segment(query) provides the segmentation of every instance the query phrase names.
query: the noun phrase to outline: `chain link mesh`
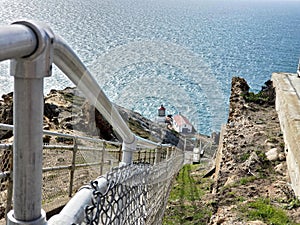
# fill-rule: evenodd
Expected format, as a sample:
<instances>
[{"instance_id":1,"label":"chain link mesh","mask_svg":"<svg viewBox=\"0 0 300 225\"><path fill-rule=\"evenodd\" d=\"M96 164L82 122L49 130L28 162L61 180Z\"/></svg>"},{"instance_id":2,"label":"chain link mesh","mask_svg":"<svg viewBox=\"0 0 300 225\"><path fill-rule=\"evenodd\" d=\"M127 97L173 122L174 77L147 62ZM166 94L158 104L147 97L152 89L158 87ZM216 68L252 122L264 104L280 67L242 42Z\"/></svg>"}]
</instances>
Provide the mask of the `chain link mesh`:
<instances>
[{"instance_id":1,"label":"chain link mesh","mask_svg":"<svg viewBox=\"0 0 300 225\"><path fill-rule=\"evenodd\" d=\"M93 205L86 208L86 219L80 224L114 224L118 225L127 224L160 224L162 219L170 188L173 178L182 166L183 158L183 154L179 149L165 148L160 147L157 149L141 149L133 154L133 164L123 167L117 167L110 169L113 166L117 166L122 157L122 152L120 146L112 143L107 144L86 140L75 140L70 138L58 137L54 139L50 137L43 150L43 188L42 197L43 203L42 207L48 212L66 203L71 195L77 191L79 187L100 174L104 174L105 178L110 182L105 193L98 191L96 182L92 182L91 186L94 190ZM6 213L12 208L12 182L10 174L12 170L12 145L2 144L0 150L0 225Z\"/></svg>"},{"instance_id":2,"label":"chain link mesh","mask_svg":"<svg viewBox=\"0 0 300 225\"><path fill-rule=\"evenodd\" d=\"M13 163L12 160L12 149L13 148L9 147L6 149L0 149L0 176L1 174L0 181L0 219L4 218L5 217L5 213L10 209L11 196L12 192L11 193L12 187L12 181L10 175L12 168Z\"/></svg>"},{"instance_id":3,"label":"chain link mesh","mask_svg":"<svg viewBox=\"0 0 300 225\"><path fill-rule=\"evenodd\" d=\"M182 166L184 157L182 152L178 150L167 160L154 165L151 165L147 163L138 163L112 169L105 177L108 182L108 189L103 194L98 188L97 181L92 181L90 186L94 189L93 194L92 205L86 207L86 215L85 220L82 224L96 225L100 224L121 225L126 225L161 224L162 219L173 179Z\"/></svg>"},{"instance_id":4,"label":"chain link mesh","mask_svg":"<svg viewBox=\"0 0 300 225\"><path fill-rule=\"evenodd\" d=\"M89 181L100 175L104 174L109 171L112 165L118 165L118 159L114 156L112 156L111 151L119 152L118 148L111 146L104 147L104 143L99 143L91 141L81 140L76 140L76 143L72 140L60 137L60 142L54 145L45 145L43 152L43 169L48 168L48 170L43 172L42 207L47 212L54 210L66 204L72 195L77 192L80 187L89 183Z\"/></svg>"}]
</instances>

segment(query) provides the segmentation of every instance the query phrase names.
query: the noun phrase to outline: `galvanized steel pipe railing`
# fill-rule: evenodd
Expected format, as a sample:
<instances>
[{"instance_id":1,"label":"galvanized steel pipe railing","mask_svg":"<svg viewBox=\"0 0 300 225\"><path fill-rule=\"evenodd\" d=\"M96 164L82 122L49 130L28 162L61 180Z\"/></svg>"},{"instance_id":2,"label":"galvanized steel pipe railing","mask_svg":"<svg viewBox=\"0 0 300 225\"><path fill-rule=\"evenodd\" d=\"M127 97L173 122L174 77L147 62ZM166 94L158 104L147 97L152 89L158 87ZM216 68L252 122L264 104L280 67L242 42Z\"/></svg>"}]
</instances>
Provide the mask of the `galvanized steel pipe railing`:
<instances>
[{"instance_id":1,"label":"galvanized steel pipe railing","mask_svg":"<svg viewBox=\"0 0 300 225\"><path fill-rule=\"evenodd\" d=\"M65 42L62 38L56 36L54 44L54 61L55 65L59 67L61 71L63 71L76 86L82 91L85 96L98 110L106 119L120 136L123 140L122 149L123 153L122 164L128 164L132 162L132 152L136 150L137 144L151 147L149 146L155 147L160 146L160 144L144 139L133 134L117 110L107 97L91 74L74 52Z\"/></svg>"},{"instance_id":2,"label":"galvanized steel pipe railing","mask_svg":"<svg viewBox=\"0 0 300 225\"><path fill-rule=\"evenodd\" d=\"M85 212L86 206L91 205L92 203L92 198L94 190L89 186L85 186L80 189L61 211L60 213L50 218L49 222L48 220L48 225L56 225L77 224L81 224L84 220L85 216ZM105 193L108 187L108 182L104 177L100 177L96 180L98 184L98 191L102 193Z\"/></svg>"},{"instance_id":3,"label":"galvanized steel pipe railing","mask_svg":"<svg viewBox=\"0 0 300 225\"><path fill-rule=\"evenodd\" d=\"M17 24L6 26L1 27L0 32L0 61L1 61L9 59L18 58L24 57L30 55L34 52L37 47L37 39L35 34L33 30L26 26Z\"/></svg>"},{"instance_id":4,"label":"galvanized steel pipe railing","mask_svg":"<svg viewBox=\"0 0 300 225\"><path fill-rule=\"evenodd\" d=\"M136 138L120 115L116 108L113 105L99 86L97 82L93 77L85 66L70 47L68 46L62 38L56 36L54 46L54 62L57 67L67 75L72 82L82 91L85 96L98 110L114 128L116 132L120 135L123 141L122 149L124 152L122 162L127 164L132 162L132 153L136 148Z\"/></svg>"},{"instance_id":5,"label":"galvanized steel pipe railing","mask_svg":"<svg viewBox=\"0 0 300 225\"><path fill-rule=\"evenodd\" d=\"M128 164L132 162L132 152L136 150L137 144L156 147L161 145L136 136L132 133L116 109L106 96L88 70L69 46L59 37L54 35L50 28L43 24L31 21L20 21L8 26L0 27L0 61L11 59L11 74L14 78L14 163L13 177L14 187L14 209L8 213L8 225L26 224L39 225L46 224L45 213L41 208L42 166L42 152L43 144L42 140L43 130L43 78L51 75L53 61L84 94L87 98L103 115L113 127L123 140L122 148L123 152L122 164Z\"/></svg>"},{"instance_id":6,"label":"galvanized steel pipe railing","mask_svg":"<svg viewBox=\"0 0 300 225\"><path fill-rule=\"evenodd\" d=\"M48 130L43 130L43 134L48 135L56 136L58 137L69 138L78 140L82 140L91 141L97 143L104 143L104 142L108 144L117 145L122 145L118 142L108 141L101 139L96 139L91 137L81 136L69 134L62 133L50 131ZM14 126L12 125L0 123L0 130L13 130L14 128ZM54 147L56 148L60 147L58 146ZM49 146L46 147L49 148Z\"/></svg>"},{"instance_id":7,"label":"galvanized steel pipe railing","mask_svg":"<svg viewBox=\"0 0 300 225\"><path fill-rule=\"evenodd\" d=\"M46 219L45 212L41 209L42 185L42 178L43 118L44 99L43 96L43 78L51 75L52 67L54 34L47 26L34 22L21 21L0 29L0 60L11 59L11 75L14 76L14 116L13 114L14 126L13 178L14 188L13 193L14 205L14 209L9 212L7 216L7 224L11 225L24 224L29 224L37 225L46 224Z\"/></svg>"}]
</instances>

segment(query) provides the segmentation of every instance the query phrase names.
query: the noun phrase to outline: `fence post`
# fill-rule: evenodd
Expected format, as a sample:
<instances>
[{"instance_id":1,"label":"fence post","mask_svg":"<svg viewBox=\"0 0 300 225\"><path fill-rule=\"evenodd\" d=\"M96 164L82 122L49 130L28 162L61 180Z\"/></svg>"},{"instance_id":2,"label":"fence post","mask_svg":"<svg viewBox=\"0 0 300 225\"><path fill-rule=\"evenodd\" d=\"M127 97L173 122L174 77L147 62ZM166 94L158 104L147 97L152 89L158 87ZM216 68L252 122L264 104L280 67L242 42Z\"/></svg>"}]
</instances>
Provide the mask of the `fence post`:
<instances>
[{"instance_id":1,"label":"fence post","mask_svg":"<svg viewBox=\"0 0 300 225\"><path fill-rule=\"evenodd\" d=\"M43 88L43 78L51 75L52 65L52 57L54 36L51 30L46 26L32 22L21 21L14 24L22 25L30 28L33 32L33 39L37 38L37 44L36 49L30 56L17 58L11 60L11 73L14 77L14 138L13 157L14 161L13 170L13 190L14 208L8 214L8 225L17 225L22 224L41 225L46 224L46 216L41 207L42 189L42 162L43 156L42 152L43 146L43 111L44 107Z\"/></svg>"},{"instance_id":2,"label":"fence post","mask_svg":"<svg viewBox=\"0 0 300 225\"><path fill-rule=\"evenodd\" d=\"M122 158L122 145L119 146L118 157L118 162L121 162Z\"/></svg>"},{"instance_id":3,"label":"fence post","mask_svg":"<svg viewBox=\"0 0 300 225\"><path fill-rule=\"evenodd\" d=\"M77 139L75 138L73 138L74 145L72 153L73 153L72 158L72 163L70 172L70 176L69 193L69 197L73 196L72 195L73 190L74 176L75 171L76 167L76 156L78 149Z\"/></svg>"},{"instance_id":4,"label":"fence post","mask_svg":"<svg viewBox=\"0 0 300 225\"><path fill-rule=\"evenodd\" d=\"M162 149L162 145L160 145L160 146L156 148L155 155L155 160L154 164L159 164L157 163L161 162L161 157Z\"/></svg>"},{"instance_id":5,"label":"fence post","mask_svg":"<svg viewBox=\"0 0 300 225\"><path fill-rule=\"evenodd\" d=\"M104 159L105 156L106 142L103 142L102 154L101 158L102 156L101 160L100 173L101 176L103 173Z\"/></svg>"},{"instance_id":6,"label":"fence post","mask_svg":"<svg viewBox=\"0 0 300 225\"><path fill-rule=\"evenodd\" d=\"M151 150L152 152L151 156L152 154L152 165L153 165L155 161L156 149L155 150Z\"/></svg>"},{"instance_id":7,"label":"fence post","mask_svg":"<svg viewBox=\"0 0 300 225\"><path fill-rule=\"evenodd\" d=\"M170 157L170 152L171 150L170 149L172 148L168 147L167 148L166 159L169 159Z\"/></svg>"},{"instance_id":8,"label":"fence post","mask_svg":"<svg viewBox=\"0 0 300 225\"><path fill-rule=\"evenodd\" d=\"M137 143L137 141L135 137L132 143L127 143L124 141L123 140L122 149L122 153L123 151L122 158L122 163L121 161L120 166L130 164L133 162L133 153L136 149Z\"/></svg>"}]
</instances>

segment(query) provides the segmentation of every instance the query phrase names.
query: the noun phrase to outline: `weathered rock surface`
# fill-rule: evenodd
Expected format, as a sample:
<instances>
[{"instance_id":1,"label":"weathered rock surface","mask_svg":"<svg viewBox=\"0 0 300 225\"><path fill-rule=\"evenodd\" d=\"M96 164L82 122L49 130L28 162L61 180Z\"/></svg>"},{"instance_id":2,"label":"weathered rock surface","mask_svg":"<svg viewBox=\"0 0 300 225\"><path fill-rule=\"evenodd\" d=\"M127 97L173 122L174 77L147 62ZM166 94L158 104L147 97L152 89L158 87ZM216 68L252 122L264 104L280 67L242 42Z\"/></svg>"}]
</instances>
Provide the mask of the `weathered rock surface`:
<instances>
[{"instance_id":1,"label":"weathered rock surface","mask_svg":"<svg viewBox=\"0 0 300 225\"><path fill-rule=\"evenodd\" d=\"M8 94L2 96L2 100L0 100L0 123L11 124L9 125L13 124L13 94L12 92ZM9 138L12 136L12 131L1 131L0 129L0 139L4 139Z\"/></svg>"},{"instance_id":2,"label":"weathered rock surface","mask_svg":"<svg viewBox=\"0 0 300 225\"><path fill-rule=\"evenodd\" d=\"M276 207L285 208L296 198L289 184L289 180L284 152L284 145L277 114L275 107L275 92L271 81L266 82L260 93L256 95L249 93L249 86L243 78L233 77L232 84L230 102L230 108L228 120L223 132L223 140L221 143L221 153L219 169L215 175L215 182L213 188L213 193L215 193L215 212L211 218L210 224L217 225L221 224L225 225L238 224L265 224L264 221L248 221L240 215L238 209L250 201L253 201L259 198L268 198ZM285 211L296 222L300 222L299 214L300 208Z\"/></svg>"},{"instance_id":3,"label":"weathered rock surface","mask_svg":"<svg viewBox=\"0 0 300 225\"><path fill-rule=\"evenodd\" d=\"M67 88L63 90L52 90L44 98L44 129L66 133L72 133L88 135L111 141L121 140L115 132L113 128L102 115L102 114L83 97L79 91L74 88ZM178 133L169 130L141 116L140 114L116 105L115 106L116 108L127 123L130 129L136 134L144 138L163 143L169 143L176 146L183 146L184 141L180 137ZM3 100L0 100L0 123L13 124L13 93L11 93L2 96ZM0 140L10 138L12 135L12 131L0 131ZM45 137L44 142L50 142L49 137Z\"/></svg>"}]
</instances>

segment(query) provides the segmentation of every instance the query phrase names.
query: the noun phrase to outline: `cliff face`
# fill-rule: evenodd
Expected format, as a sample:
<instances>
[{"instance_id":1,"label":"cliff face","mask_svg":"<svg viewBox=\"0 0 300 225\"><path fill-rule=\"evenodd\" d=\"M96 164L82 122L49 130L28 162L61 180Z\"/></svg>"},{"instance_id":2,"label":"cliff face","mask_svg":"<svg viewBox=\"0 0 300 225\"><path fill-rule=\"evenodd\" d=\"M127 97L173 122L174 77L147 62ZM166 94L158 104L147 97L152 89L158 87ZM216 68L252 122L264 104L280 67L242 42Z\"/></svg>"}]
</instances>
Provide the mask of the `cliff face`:
<instances>
[{"instance_id":1,"label":"cliff face","mask_svg":"<svg viewBox=\"0 0 300 225\"><path fill-rule=\"evenodd\" d=\"M122 141L115 132L113 128L96 108L90 104L75 88L67 88L63 90L52 90L44 98L44 118L43 122L45 130L55 131L65 133L74 133L77 135L88 135L111 141ZM140 114L116 105L115 106L132 131L139 136L158 142L167 143L177 146L183 146L183 140L180 139L179 135L141 116ZM10 94L3 95L0 101L0 123L13 124L13 93L8 93ZM12 137L12 132L0 131L0 140ZM50 142L49 137L44 139L45 142Z\"/></svg>"},{"instance_id":2,"label":"cliff face","mask_svg":"<svg viewBox=\"0 0 300 225\"><path fill-rule=\"evenodd\" d=\"M6 124L13 124L13 94L11 93L2 96L3 99L4 100L0 101L0 122ZM10 138L12 135L12 131L0 131L0 140L3 139Z\"/></svg>"},{"instance_id":3,"label":"cliff face","mask_svg":"<svg viewBox=\"0 0 300 225\"><path fill-rule=\"evenodd\" d=\"M295 197L289 184L289 179L286 166L284 150L284 144L274 103L275 93L272 83L269 80L258 94L249 93L249 86L243 78L233 77L232 84L230 102L230 109L228 121L223 131L223 139L220 143L219 152L219 168L214 176L215 182L213 187L215 212L211 219L210 224L271 224L268 219L248 217L248 212L255 211L256 209L249 207L252 203L262 199L270 203L267 207L291 208L285 212L292 221L300 222L300 210L293 204Z\"/></svg>"}]
</instances>

